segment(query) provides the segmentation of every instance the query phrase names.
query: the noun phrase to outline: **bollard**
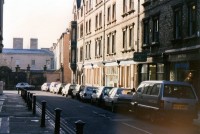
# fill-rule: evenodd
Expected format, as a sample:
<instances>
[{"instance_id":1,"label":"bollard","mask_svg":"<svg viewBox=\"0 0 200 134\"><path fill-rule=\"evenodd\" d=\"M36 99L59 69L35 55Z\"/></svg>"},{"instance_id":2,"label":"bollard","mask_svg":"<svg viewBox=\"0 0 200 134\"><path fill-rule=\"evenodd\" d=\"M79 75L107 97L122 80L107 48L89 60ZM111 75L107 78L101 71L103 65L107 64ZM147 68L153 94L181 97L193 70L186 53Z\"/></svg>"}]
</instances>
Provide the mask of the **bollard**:
<instances>
[{"instance_id":1,"label":"bollard","mask_svg":"<svg viewBox=\"0 0 200 134\"><path fill-rule=\"evenodd\" d=\"M32 107L33 111L32 112L34 116L36 113L36 96L34 95L32 99L33 103L33 109Z\"/></svg>"},{"instance_id":2,"label":"bollard","mask_svg":"<svg viewBox=\"0 0 200 134\"><path fill-rule=\"evenodd\" d=\"M27 96L27 90L23 89L24 91L24 99L26 102Z\"/></svg>"},{"instance_id":3,"label":"bollard","mask_svg":"<svg viewBox=\"0 0 200 134\"><path fill-rule=\"evenodd\" d=\"M29 98L29 110L32 110L32 103L33 93L30 93Z\"/></svg>"},{"instance_id":4,"label":"bollard","mask_svg":"<svg viewBox=\"0 0 200 134\"><path fill-rule=\"evenodd\" d=\"M85 124L86 123L80 120L79 120L75 122L76 128L76 134L83 134L83 128Z\"/></svg>"},{"instance_id":5,"label":"bollard","mask_svg":"<svg viewBox=\"0 0 200 134\"><path fill-rule=\"evenodd\" d=\"M42 112L41 119L41 123L40 127L45 127L45 119L46 105L46 101L43 100L42 103Z\"/></svg>"},{"instance_id":6,"label":"bollard","mask_svg":"<svg viewBox=\"0 0 200 134\"><path fill-rule=\"evenodd\" d=\"M29 102L30 92L27 92L27 96L25 101L26 101L28 108L29 106Z\"/></svg>"},{"instance_id":7,"label":"bollard","mask_svg":"<svg viewBox=\"0 0 200 134\"><path fill-rule=\"evenodd\" d=\"M55 119L55 127L54 134L59 134L60 132L60 115L62 110L58 108L55 109L56 114Z\"/></svg>"}]
</instances>

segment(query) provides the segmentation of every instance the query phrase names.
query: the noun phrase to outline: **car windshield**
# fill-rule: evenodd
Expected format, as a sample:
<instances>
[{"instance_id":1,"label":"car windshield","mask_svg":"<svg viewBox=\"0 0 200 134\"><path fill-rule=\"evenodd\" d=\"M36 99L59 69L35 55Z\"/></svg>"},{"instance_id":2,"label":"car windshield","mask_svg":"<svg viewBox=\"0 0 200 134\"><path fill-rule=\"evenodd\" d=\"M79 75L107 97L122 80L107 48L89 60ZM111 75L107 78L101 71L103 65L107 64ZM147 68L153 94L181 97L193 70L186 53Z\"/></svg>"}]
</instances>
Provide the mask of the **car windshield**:
<instances>
[{"instance_id":1,"label":"car windshield","mask_svg":"<svg viewBox=\"0 0 200 134\"><path fill-rule=\"evenodd\" d=\"M170 84L166 84L165 86L164 84L164 90L163 97L169 97L178 98L193 99L195 98L195 95L191 86L181 85Z\"/></svg>"}]
</instances>

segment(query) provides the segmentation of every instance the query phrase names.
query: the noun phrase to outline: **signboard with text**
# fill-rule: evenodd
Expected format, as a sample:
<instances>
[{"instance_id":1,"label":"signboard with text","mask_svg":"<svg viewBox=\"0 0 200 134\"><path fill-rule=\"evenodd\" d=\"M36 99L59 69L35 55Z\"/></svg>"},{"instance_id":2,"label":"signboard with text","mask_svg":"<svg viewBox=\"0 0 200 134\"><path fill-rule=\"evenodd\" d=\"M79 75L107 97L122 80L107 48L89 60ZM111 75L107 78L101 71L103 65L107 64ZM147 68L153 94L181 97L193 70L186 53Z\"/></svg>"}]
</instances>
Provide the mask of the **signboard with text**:
<instances>
[{"instance_id":1,"label":"signboard with text","mask_svg":"<svg viewBox=\"0 0 200 134\"><path fill-rule=\"evenodd\" d=\"M135 52L133 55L133 60L137 62L146 62L147 60L147 53L145 52Z\"/></svg>"}]
</instances>

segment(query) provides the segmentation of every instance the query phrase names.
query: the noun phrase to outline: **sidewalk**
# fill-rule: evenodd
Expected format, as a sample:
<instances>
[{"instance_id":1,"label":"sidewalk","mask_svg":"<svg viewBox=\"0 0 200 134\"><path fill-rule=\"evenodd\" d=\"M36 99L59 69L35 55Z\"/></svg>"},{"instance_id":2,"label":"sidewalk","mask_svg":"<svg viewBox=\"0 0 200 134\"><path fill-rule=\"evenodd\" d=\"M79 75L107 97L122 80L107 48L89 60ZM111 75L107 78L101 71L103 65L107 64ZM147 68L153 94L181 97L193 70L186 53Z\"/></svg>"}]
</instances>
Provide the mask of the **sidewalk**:
<instances>
[{"instance_id":1,"label":"sidewalk","mask_svg":"<svg viewBox=\"0 0 200 134\"><path fill-rule=\"evenodd\" d=\"M45 121L46 127L42 128L40 126L40 118L38 114L34 115L33 116L32 111L29 111L27 105L22 98L17 92L18 91L4 91L2 95L0 95L0 134L46 134L53 134L54 132L53 124L52 126L50 123L51 122Z\"/></svg>"}]
</instances>

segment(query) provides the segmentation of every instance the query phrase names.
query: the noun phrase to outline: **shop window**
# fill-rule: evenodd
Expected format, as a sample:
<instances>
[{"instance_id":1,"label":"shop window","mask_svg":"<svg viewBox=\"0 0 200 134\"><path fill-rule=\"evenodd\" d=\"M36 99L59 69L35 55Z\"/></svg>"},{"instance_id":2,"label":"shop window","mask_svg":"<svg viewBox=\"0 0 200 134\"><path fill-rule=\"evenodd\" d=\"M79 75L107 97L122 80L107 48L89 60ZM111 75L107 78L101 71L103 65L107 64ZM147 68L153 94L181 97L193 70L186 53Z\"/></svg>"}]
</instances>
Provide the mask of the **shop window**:
<instances>
[{"instance_id":1,"label":"shop window","mask_svg":"<svg viewBox=\"0 0 200 134\"><path fill-rule=\"evenodd\" d=\"M157 67L157 80L163 80L164 78L164 64L158 64Z\"/></svg>"},{"instance_id":2,"label":"shop window","mask_svg":"<svg viewBox=\"0 0 200 134\"><path fill-rule=\"evenodd\" d=\"M149 65L145 64L143 66L142 64L141 73L141 78L142 76L141 81L143 81L148 80L147 76L149 76L147 74L148 66Z\"/></svg>"},{"instance_id":3,"label":"shop window","mask_svg":"<svg viewBox=\"0 0 200 134\"><path fill-rule=\"evenodd\" d=\"M149 65L149 80L156 80L156 65Z\"/></svg>"}]
</instances>

